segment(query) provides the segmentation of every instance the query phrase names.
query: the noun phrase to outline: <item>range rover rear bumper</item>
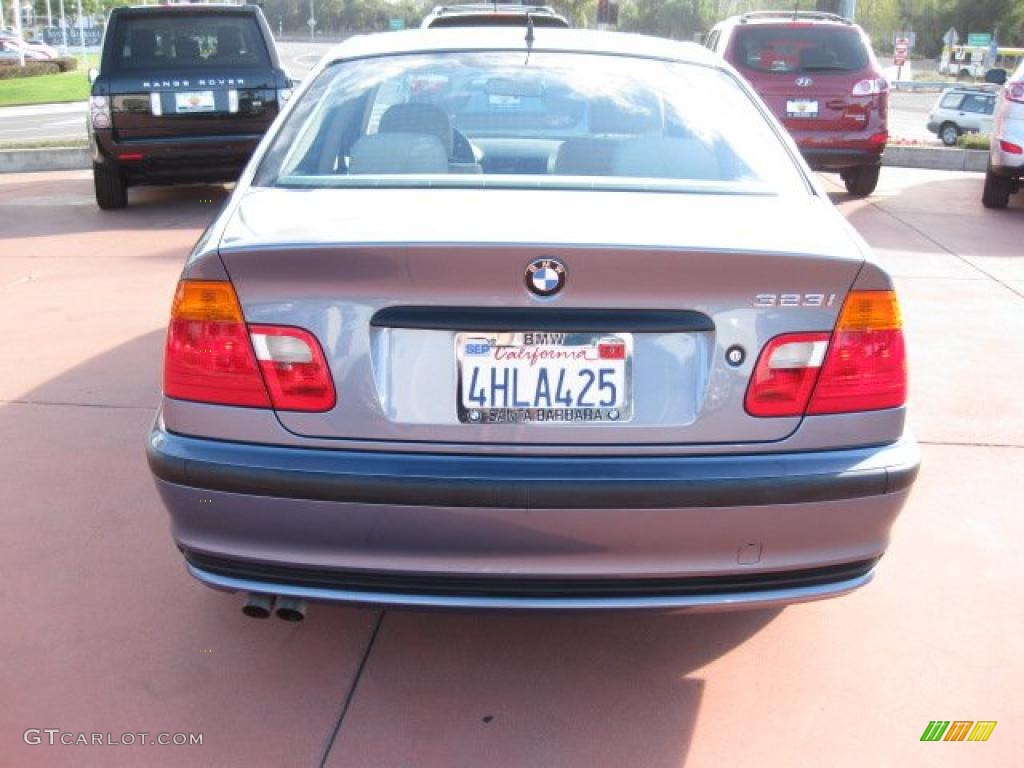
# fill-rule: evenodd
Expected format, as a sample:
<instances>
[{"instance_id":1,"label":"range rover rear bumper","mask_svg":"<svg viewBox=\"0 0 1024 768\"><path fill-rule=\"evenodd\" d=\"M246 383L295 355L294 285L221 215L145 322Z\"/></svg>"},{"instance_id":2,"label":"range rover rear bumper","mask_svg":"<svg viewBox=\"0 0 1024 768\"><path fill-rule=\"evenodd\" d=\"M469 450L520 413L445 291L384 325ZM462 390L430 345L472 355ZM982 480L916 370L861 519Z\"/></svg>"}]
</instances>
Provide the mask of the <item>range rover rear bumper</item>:
<instances>
[{"instance_id":1,"label":"range rover rear bumper","mask_svg":"<svg viewBox=\"0 0 1024 768\"><path fill-rule=\"evenodd\" d=\"M152 184L208 181L213 182L237 180L262 138L262 134L240 134L205 136L189 136L146 139L116 140L111 131L94 131L92 146L93 161L98 164L108 164L118 167L131 184Z\"/></svg>"},{"instance_id":2,"label":"range rover rear bumper","mask_svg":"<svg viewBox=\"0 0 1024 768\"><path fill-rule=\"evenodd\" d=\"M687 457L534 457L429 455L300 449L221 442L174 435L157 428L150 434L148 453L159 491L172 519L174 536L194 576L213 587L346 602L415 606L495 608L703 608L783 604L843 594L867 582L887 543L890 526L903 505L918 469L918 449L910 438L884 446L812 453Z\"/></svg>"}]
</instances>

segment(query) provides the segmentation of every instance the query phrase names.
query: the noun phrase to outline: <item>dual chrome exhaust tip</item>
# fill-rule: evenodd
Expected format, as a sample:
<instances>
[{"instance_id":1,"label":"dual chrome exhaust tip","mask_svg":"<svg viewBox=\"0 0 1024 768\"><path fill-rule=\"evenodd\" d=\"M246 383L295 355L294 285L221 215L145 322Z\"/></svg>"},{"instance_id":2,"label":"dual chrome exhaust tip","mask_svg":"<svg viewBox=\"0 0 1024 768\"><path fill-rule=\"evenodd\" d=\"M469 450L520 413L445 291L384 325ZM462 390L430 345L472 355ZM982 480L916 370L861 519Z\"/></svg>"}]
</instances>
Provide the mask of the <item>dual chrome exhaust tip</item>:
<instances>
[{"instance_id":1,"label":"dual chrome exhaust tip","mask_svg":"<svg viewBox=\"0 0 1024 768\"><path fill-rule=\"evenodd\" d=\"M260 619L269 618L271 614L275 614L280 620L291 622L301 622L305 617L307 606L305 599L259 593L248 593L242 608L242 613L251 618Z\"/></svg>"}]
</instances>

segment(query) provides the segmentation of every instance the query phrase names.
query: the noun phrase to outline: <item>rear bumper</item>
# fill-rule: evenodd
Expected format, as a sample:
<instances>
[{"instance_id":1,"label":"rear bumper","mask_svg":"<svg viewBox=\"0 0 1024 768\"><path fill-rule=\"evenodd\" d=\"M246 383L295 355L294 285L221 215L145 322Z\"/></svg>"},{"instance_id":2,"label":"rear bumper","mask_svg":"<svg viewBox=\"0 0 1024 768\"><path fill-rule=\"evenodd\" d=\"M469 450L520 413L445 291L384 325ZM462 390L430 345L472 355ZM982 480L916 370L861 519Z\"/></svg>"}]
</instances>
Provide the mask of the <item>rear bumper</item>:
<instances>
[{"instance_id":1,"label":"rear bumper","mask_svg":"<svg viewBox=\"0 0 1024 768\"><path fill-rule=\"evenodd\" d=\"M908 438L887 446L815 453L738 456L581 458L428 455L299 449L229 443L178 436L156 429L150 434L148 453L159 491L170 513L176 542L185 553L193 576L216 588L286 594L315 599L381 604L511 608L709 607L779 604L842 594L866 582L887 544L889 528L904 503L919 466L916 445Z\"/></svg>"},{"instance_id":2,"label":"rear bumper","mask_svg":"<svg viewBox=\"0 0 1024 768\"><path fill-rule=\"evenodd\" d=\"M137 184L212 181L229 181L237 179L261 140L263 134L246 134L215 136L196 136L161 139L120 141L115 139L111 131L96 131L93 135L92 150L94 163L113 165L122 171L129 182ZM133 159L121 159L127 154Z\"/></svg>"},{"instance_id":3,"label":"rear bumper","mask_svg":"<svg viewBox=\"0 0 1024 768\"><path fill-rule=\"evenodd\" d=\"M801 146L799 150L813 170L833 171L862 166L880 166L882 161L883 148L865 149L826 148Z\"/></svg>"}]
</instances>

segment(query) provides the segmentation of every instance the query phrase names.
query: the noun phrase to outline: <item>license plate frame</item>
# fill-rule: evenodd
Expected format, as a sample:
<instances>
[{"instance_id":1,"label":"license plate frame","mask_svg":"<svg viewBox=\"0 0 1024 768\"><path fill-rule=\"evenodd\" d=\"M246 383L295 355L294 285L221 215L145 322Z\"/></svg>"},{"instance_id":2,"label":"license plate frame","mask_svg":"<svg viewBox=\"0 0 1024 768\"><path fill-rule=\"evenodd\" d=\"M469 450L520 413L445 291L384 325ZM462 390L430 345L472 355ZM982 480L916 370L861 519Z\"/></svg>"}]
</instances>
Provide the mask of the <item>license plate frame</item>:
<instances>
[{"instance_id":1,"label":"license plate frame","mask_svg":"<svg viewBox=\"0 0 1024 768\"><path fill-rule=\"evenodd\" d=\"M634 350L633 334L621 332L457 332L454 338L456 377L455 405L459 423L476 425L506 423L548 425L602 425L628 423L633 418L634 400L632 371ZM490 380L490 369L506 371L501 380L511 387L503 404L471 402L471 395L482 395L488 402L495 392L481 391L482 375ZM540 368L546 369L549 396L546 401L540 396ZM543 359L545 350L569 354L572 359ZM610 396L609 383L616 388L616 399L610 404L605 404ZM562 395L568 396L574 405L557 402ZM528 395L532 387L533 402L519 399ZM594 378L588 381L588 375L579 371L591 370ZM609 369L614 372L602 378L601 371ZM620 357L600 358L602 354L622 355ZM495 359L497 354L503 354L506 359ZM479 369L474 380L473 368Z\"/></svg>"},{"instance_id":2,"label":"license plate frame","mask_svg":"<svg viewBox=\"0 0 1024 768\"><path fill-rule=\"evenodd\" d=\"M208 113L216 111L215 96L213 90L206 90L202 91L177 92L174 94L175 100L175 113L180 114Z\"/></svg>"},{"instance_id":3,"label":"license plate frame","mask_svg":"<svg viewBox=\"0 0 1024 768\"><path fill-rule=\"evenodd\" d=\"M788 118L797 119L818 119L820 112L819 102L817 99L801 98L793 98L786 101L786 114Z\"/></svg>"}]
</instances>

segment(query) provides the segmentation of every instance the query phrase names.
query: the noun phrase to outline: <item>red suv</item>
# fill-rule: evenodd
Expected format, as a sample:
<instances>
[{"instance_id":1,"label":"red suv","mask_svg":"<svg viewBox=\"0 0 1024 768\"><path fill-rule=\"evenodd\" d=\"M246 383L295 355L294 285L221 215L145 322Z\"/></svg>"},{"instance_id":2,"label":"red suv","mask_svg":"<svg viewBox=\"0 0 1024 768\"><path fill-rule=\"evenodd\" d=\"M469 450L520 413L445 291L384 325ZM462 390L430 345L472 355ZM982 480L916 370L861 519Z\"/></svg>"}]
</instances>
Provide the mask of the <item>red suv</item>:
<instances>
[{"instance_id":1,"label":"red suv","mask_svg":"<svg viewBox=\"0 0 1024 768\"><path fill-rule=\"evenodd\" d=\"M839 16L825 13L772 11L749 13L722 21L710 33L706 45L727 60L744 75L792 135L810 166L815 170L839 172L850 194L858 196L871 195L878 182L881 159L887 139L888 84L873 54L867 36L860 27Z\"/></svg>"}]
</instances>

